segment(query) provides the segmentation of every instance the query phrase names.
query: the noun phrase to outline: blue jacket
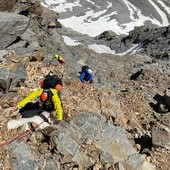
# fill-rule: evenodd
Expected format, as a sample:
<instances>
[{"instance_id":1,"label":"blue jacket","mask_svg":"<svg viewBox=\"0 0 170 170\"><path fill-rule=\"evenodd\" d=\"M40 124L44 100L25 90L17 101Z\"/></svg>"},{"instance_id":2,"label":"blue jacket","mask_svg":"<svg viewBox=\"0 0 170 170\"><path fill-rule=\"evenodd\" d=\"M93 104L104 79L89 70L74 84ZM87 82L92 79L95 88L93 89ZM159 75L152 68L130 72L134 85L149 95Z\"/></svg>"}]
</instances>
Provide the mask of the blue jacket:
<instances>
[{"instance_id":1,"label":"blue jacket","mask_svg":"<svg viewBox=\"0 0 170 170\"><path fill-rule=\"evenodd\" d=\"M88 69L87 69L81 73L80 77L80 81L84 83L85 81L89 81L87 82L92 83L93 77L93 75L88 73Z\"/></svg>"}]
</instances>

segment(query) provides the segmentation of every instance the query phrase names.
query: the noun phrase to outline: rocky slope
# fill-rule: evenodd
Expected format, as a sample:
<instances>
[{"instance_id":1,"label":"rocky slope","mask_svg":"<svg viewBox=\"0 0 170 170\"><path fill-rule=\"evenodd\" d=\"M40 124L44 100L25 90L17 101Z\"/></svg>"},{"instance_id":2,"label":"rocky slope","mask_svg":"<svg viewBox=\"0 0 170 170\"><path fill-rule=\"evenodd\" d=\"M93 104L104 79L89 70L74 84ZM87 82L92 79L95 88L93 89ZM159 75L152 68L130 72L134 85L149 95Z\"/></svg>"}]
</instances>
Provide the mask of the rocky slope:
<instances>
[{"instance_id":1,"label":"rocky slope","mask_svg":"<svg viewBox=\"0 0 170 170\"><path fill-rule=\"evenodd\" d=\"M4 13L0 13L1 16L6 18L3 24L6 26L0 28L0 34L5 36L7 40L4 47L2 38L0 41L1 46L0 55L0 95L3 100L0 101L1 108L0 121L1 134L0 139L0 144L12 137L25 131L24 126L8 131L7 124L12 119L17 120L21 118L18 112L11 112L10 107L13 106L21 99L37 87L40 79L49 72L59 75L62 79L64 83L65 89L63 93L64 123L57 125L51 125L43 129L37 129L20 140L16 140L8 145L4 145L0 150L1 154L0 169L7 169L95 169L112 169L116 170L125 169L131 170L142 169L151 169L164 170L169 169L169 165L170 146L169 142L170 135L169 131L170 125L169 111L170 109L169 78L170 74L169 69L170 65L168 56L164 61L145 54L140 54L120 56L105 54L98 54L88 48L87 43L92 41L96 43L101 42L107 44L108 39L104 37L91 38L79 34L61 26L57 19L58 15L41 6L38 2L32 0L28 2L22 1L18 1L11 10L13 17L11 22L11 16ZM79 75L78 72L83 64L89 65L92 69L94 73L94 84L88 86L84 89L78 79ZM77 36L78 39L84 40L82 44L75 46L67 46L62 36L67 34ZM57 52L62 54L67 62L65 66L60 65L52 56ZM145 40L139 36L135 37L131 32L126 40L130 42L136 40L141 41ZM12 34L6 28L11 28L11 24L16 22L18 26ZM20 26L23 17L28 26ZM170 27L156 29L164 32ZM149 53L153 52L152 48L148 49ZM24 31L19 33L17 29ZM153 31L149 30L150 36Z\"/></svg>"}]
</instances>

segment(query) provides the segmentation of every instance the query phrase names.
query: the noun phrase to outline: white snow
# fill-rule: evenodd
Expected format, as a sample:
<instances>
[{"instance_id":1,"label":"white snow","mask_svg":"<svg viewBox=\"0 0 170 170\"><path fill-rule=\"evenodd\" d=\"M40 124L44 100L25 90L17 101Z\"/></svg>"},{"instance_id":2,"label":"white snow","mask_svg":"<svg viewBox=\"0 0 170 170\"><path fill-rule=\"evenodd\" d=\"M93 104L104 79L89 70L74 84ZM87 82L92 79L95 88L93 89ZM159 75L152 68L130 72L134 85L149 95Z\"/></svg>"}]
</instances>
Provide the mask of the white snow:
<instances>
[{"instance_id":1,"label":"white snow","mask_svg":"<svg viewBox=\"0 0 170 170\"><path fill-rule=\"evenodd\" d=\"M111 14L103 15L108 11L106 10L95 12L94 10L90 9L83 15L78 17L74 16L72 16L68 18L63 19L59 19L59 20L65 27L69 27L76 31L81 32L79 33L90 35L88 36L94 37L98 35L107 30L111 30L118 34L128 34L128 32L132 30L135 26L140 26L144 24L144 22L148 21L148 20L155 24L159 26L167 26L169 23L166 14L152 1L154 0L148 0L158 12L160 15L162 19L162 23L161 23L157 20L155 18L151 18L143 15L140 9L139 9L127 0L123 0L123 1L128 8L128 9L130 13L130 17L132 21L128 23L121 24L115 19L110 20L111 16L117 15L117 11L113 11ZM73 12L74 14L73 7L76 6L81 6L80 2L81 1L77 0L73 2L68 2L68 0L46 0L45 3L41 3L44 5L59 13L63 13L67 11ZM112 4L106 1L107 7L107 9L112 7ZM157 1L165 8L169 11L165 4L161 3L161 1ZM93 4L94 4L92 0L87 0ZM53 4L55 4L54 6L53 8ZM137 17L134 16L136 15Z\"/></svg>"},{"instance_id":2,"label":"white snow","mask_svg":"<svg viewBox=\"0 0 170 170\"><path fill-rule=\"evenodd\" d=\"M78 41L70 38L71 37L66 36L62 36L64 39L65 44L71 46L75 46L81 44L80 42L76 42Z\"/></svg>"},{"instance_id":3,"label":"white snow","mask_svg":"<svg viewBox=\"0 0 170 170\"><path fill-rule=\"evenodd\" d=\"M50 123L44 122L43 123L43 119L39 116L33 116L35 117L27 118L23 118L16 120L10 120L7 124L8 131L9 130L17 128L22 125L25 125L25 130L29 130L28 122L29 124L29 122L33 122L41 125L39 125L39 128L42 129L50 125L48 124ZM51 122L50 117L49 119L50 113L46 112L41 113L47 118L48 118L48 121Z\"/></svg>"},{"instance_id":4,"label":"white snow","mask_svg":"<svg viewBox=\"0 0 170 170\"><path fill-rule=\"evenodd\" d=\"M121 56L129 54L131 54L131 55L136 53L136 52L141 50L141 45L137 44L134 44L133 46L126 51L122 53L116 53L116 55L121 55Z\"/></svg>"},{"instance_id":5,"label":"white snow","mask_svg":"<svg viewBox=\"0 0 170 170\"><path fill-rule=\"evenodd\" d=\"M162 19L162 25L164 26L168 26L169 24L168 18L167 17L165 13L152 1L154 0L148 0L153 6L157 11L161 17Z\"/></svg>"},{"instance_id":6,"label":"white snow","mask_svg":"<svg viewBox=\"0 0 170 170\"><path fill-rule=\"evenodd\" d=\"M94 6L95 4L96 3L90 0L86 0L89 2L93 4Z\"/></svg>"},{"instance_id":7,"label":"white snow","mask_svg":"<svg viewBox=\"0 0 170 170\"><path fill-rule=\"evenodd\" d=\"M52 0L46 0L44 4L42 1L42 5L46 6L44 7L49 7L53 10L59 13L70 11L74 10L73 9L73 7L77 6L81 6L79 2L79 0L77 0L74 2L69 2L66 0L56 0L58 1ZM52 4L58 5L57 6L53 7Z\"/></svg>"},{"instance_id":8,"label":"white snow","mask_svg":"<svg viewBox=\"0 0 170 170\"><path fill-rule=\"evenodd\" d=\"M161 0L158 0L158 4L159 2L165 10L166 10L169 15L170 13L170 8L164 4Z\"/></svg>"},{"instance_id":9,"label":"white snow","mask_svg":"<svg viewBox=\"0 0 170 170\"><path fill-rule=\"evenodd\" d=\"M94 37L107 30L111 30L117 33L117 34L121 34L121 33L125 34L127 33L126 30L119 26L119 24L114 18L113 20L109 22L110 18L110 15L116 15L117 13L117 11L113 12L113 13L106 16L104 16L98 17L101 15L105 12L106 12L106 10L98 12L96 15L95 15L93 11L88 11L85 16L78 17L74 16L73 16L69 18L63 19L58 20L66 27L69 27L78 32L83 33L81 34L86 34L92 37ZM92 21L92 19L96 18L99 17L96 21ZM88 17L88 21L87 19Z\"/></svg>"},{"instance_id":10,"label":"white snow","mask_svg":"<svg viewBox=\"0 0 170 170\"><path fill-rule=\"evenodd\" d=\"M115 51L113 51L108 47L104 45L102 45L92 44L88 46L89 48L98 53L102 53L115 54Z\"/></svg>"},{"instance_id":11,"label":"white snow","mask_svg":"<svg viewBox=\"0 0 170 170\"><path fill-rule=\"evenodd\" d=\"M130 16L131 20L135 20L134 14L135 16L135 10L137 13L138 10L135 6L128 1L127 0L123 0L126 5L127 6L129 11L130 11Z\"/></svg>"},{"instance_id":12,"label":"white snow","mask_svg":"<svg viewBox=\"0 0 170 170\"><path fill-rule=\"evenodd\" d=\"M111 3L107 1L106 2L106 9L95 12L92 8L88 8L88 10L85 14L78 17L73 15L68 18L62 19L58 19L60 23L64 25L65 27L69 27L78 32L83 33L81 34L86 34L92 37L98 36L98 35L107 30L111 30L117 34L127 34L130 32L129 31L133 30L135 26L139 26L144 25L145 21L149 21L156 25L161 26L165 26L169 25L169 23L168 19L163 9L165 10L170 14L170 8L164 4L161 0L157 0L157 3L162 4L160 5L164 8L160 9L154 0L148 0L150 3L156 10L159 14L162 19L162 23L156 19L155 18L143 15L142 11L130 2L131 1L126 0L122 0L127 7L130 13L130 17L131 21L127 23L122 24L120 23L115 19L114 18L113 20L114 16L118 15L118 11L113 11L113 12L106 15L108 9L112 8L113 2ZM68 11L73 13L74 15L74 11L73 7L78 6L83 6L80 4L80 0L75 0L74 2L70 2L67 0L46 0L45 3L41 3L45 6L50 8L55 11L59 13L63 13ZM115 51L113 51L108 47L102 45L92 44L88 47L98 53L108 53L115 54ZM67 45L75 46L81 43L67 36L63 36L64 40ZM137 45L131 48L125 52L117 55L123 55L131 53L133 53L142 49ZM95 3L91 0L86 0L93 5L95 5Z\"/></svg>"}]
</instances>

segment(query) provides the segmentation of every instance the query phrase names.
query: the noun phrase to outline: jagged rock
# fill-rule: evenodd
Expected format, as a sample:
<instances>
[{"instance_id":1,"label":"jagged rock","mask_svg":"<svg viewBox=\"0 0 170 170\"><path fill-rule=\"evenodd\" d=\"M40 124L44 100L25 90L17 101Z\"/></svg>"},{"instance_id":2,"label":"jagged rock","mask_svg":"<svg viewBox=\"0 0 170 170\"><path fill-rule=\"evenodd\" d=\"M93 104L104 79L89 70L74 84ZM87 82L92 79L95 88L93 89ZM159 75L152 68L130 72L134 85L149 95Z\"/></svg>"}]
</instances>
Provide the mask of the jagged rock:
<instances>
[{"instance_id":1,"label":"jagged rock","mask_svg":"<svg viewBox=\"0 0 170 170\"><path fill-rule=\"evenodd\" d=\"M21 48L25 47L27 43L26 41L20 41L17 43L13 43L15 44L10 45L10 49Z\"/></svg>"},{"instance_id":2,"label":"jagged rock","mask_svg":"<svg viewBox=\"0 0 170 170\"><path fill-rule=\"evenodd\" d=\"M153 146L160 146L168 148L170 148L170 130L167 126L163 125L159 126L161 127L156 127L152 128L152 140Z\"/></svg>"},{"instance_id":3,"label":"jagged rock","mask_svg":"<svg viewBox=\"0 0 170 170\"><path fill-rule=\"evenodd\" d=\"M111 31L104 31L103 33L96 37L95 38L100 40L101 39L105 39L103 40L109 41L113 39L114 39L115 35L116 36L118 35L114 32L110 30Z\"/></svg>"},{"instance_id":4,"label":"jagged rock","mask_svg":"<svg viewBox=\"0 0 170 170\"><path fill-rule=\"evenodd\" d=\"M83 35L78 34L67 28L62 28L60 23L56 20L57 14L46 14L49 12L42 12L41 5L33 0L29 1L23 3L19 0L13 11L31 18L29 29L16 40L19 42L10 46L19 45L22 41L26 42L25 47L16 47L16 58L5 55L0 58L0 65L6 68L10 68L10 75L12 72L12 79L15 79L10 90L15 92L19 89L18 93L0 94L0 96L3 100L0 102L1 114L4 118L0 125L4 130L11 113L4 112L4 109L16 104L17 102L32 91L37 88L39 79L49 72L57 74L62 76L65 88L63 94L66 99L63 103L64 112L68 115L71 123L67 122L65 126L58 125L46 132L42 132L32 139L29 135L22 139L30 148L34 155L32 158L36 161L40 169L52 170L59 169L82 169L88 167L97 169L102 168L115 169L114 164L119 160L120 169L132 169L137 166L144 169L152 169L141 155L136 155L136 151L129 142L130 139L135 146L134 137L141 135L154 124L161 123L167 126L169 117L165 118L165 114L159 114L159 118L154 117L153 111L147 104L152 101L152 97L156 93L164 91L169 85L169 64L162 65L156 60L147 55L121 56L108 55L104 54L100 55L87 48L90 43L107 44L115 51L122 52L133 46L134 39L139 41L141 43L147 44L145 52L151 55L159 57L159 51L164 50L168 50L169 39L168 39L170 28L162 28L155 30L149 28L149 31L142 32L137 39L137 31L132 35L133 39L126 38L121 41L122 36L116 36L109 31L99 40ZM79 89L79 74L77 73L84 64L92 66L94 75L94 91L89 87L87 90ZM146 75L139 76L138 81L129 81L129 75L131 75L133 70L139 70L143 67L146 71ZM65 44L64 34L82 43L74 47ZM66 62L66 65L62 65L53 57L56 52L62 54ZM95 115L89 118L81 116L81 120L71 121L80 113L84 113L92 112ZM38 60L35 58L36 54L35 51L40 50L39 46L47 51L45 58L40 56ZM164 154L164 164L168 164L166 160L165 152L160 153L155 159L151 154L151 160L155 160L154 164L160 164L161 154ZM19 79L15 77L19 69L19 71L27 69L27 78ZM57 29L47 28L49 21L60 24L55 28L59 27L63 29ZM7 160L9 154L3 155L1 153L0 166ZM128 139L125 139L125 132L122 128L135 130L132 136L127 130ZM84 166L74 164L75 159L84 164ZM138 153L143 147L143 145L138 146ZM4 96L11 96L12 102ZM24 164L24 169L31 169ZM128 141L128 145L123 143L124 140ZM25 161L33 166L33 162ZM134 151L134 155L130 153L130 150ZM161 55L167 58L166 53ZM150 149L148 153L155 152ZM134 93L129 93L130 88ZM105 120L110 118L109 123ZM113 124L121 127L123 128L113 126ZM161 37L162 33L166 38ZM102 115L100 118L93 118ZM64 165L60 165L63 160ZM156 36L152 35L153 31ZM42 144L46 141L48 143ZM39 131L34 132L39 133Z\"/></svg>"},{"instance_id":5,"label":"jagged rock","mask_svg":"<svg viewBox=\"0 0 170 170\"><path fill-rule=\"evenodd\" d=\"M13 92L11 91L15 92L19 90L19 86L20 88L21 86L24 82L27 76L27 73L25 69L20 69L22 70L15 71L14 73L10 74L9 79L10 81L9 92Z\"/></svg>"},{"instance_id":6,"label":"jagged rock","mask_svg":"<svg viewBox=\"0 0 170 170\"><path fill-rule=\"evenodd\" d=\"M7 55L8 53L8 51L4 50L0 50L0 56L3 57Z\"/></svg>"},{"instance_id":7,"label":"jagged rock","mask_svg":"<svg viewBox=\"0 0 170 170\"><path fill-rule=\"evenodd\" d=\"M29 22L30 19L24 16L12 13L10 13L0 12L0 32L1 36L0 43L0 49L3 49L8 46L12 44L20 35L24 33L28 26Z\"/></svg>"},{"instance_id":8,"label":"jagged rock","mask_svg":"<svg viewBox=\"0 0 170 170\"><path fill-rule=\"evenodd\" d=\"M146 34L141 34L144 32L148 32L149 30L149 28L148 27L144 25L144 26L137 27L133 28L135 29L129 32L129 36L128 37L132 39L133 39L133 43L143 42L146 38Z\"/></svg>"},{"instance_id":9,"label":"jagged rock","mask_svg":"<svg viewBox=\"0 0 170 170\"><path fill-rule=\"evenodd\" d=\"M37 51L35 56L32 56L34 57L30 60L34 61L38 60L39 61L43 60L45 56L47 53L46 49L39 49L41 50Z\"/></svg>"},{"instance_id":10,"label":"jagged rock","mask_svg":"<svg viewBox=\"0 0 170 170\"><path fill-rule=\"evenodd\" d=\"M168 111L168 109L165 105L161 104L158 106L158 113L167 113Z\"/></svg>"},{"instance_id":11,"label":"jagged rock","mask_svg":"<svg viewBox=\"0 0 170 170\"><path fill-rule=\"evenodd\" d=\"M54 132L50 135L53 143L57 144L57 148L59 152L64 155L71 154L72 158L72 160L86 167L89 167L92 163L94 161L98 159L98 156L100 152L100 159L102 162L102 164L107 163L113 164L114 162L121 161L125 161L127 157L136 153L137 154L135 150L132 146L128 141L122 129L118 127L112 126L114 125L104 123L101 119L91 115L92 114L90 114L83 113L79 115L71 122L70 123L70 132L68 132L65 128L64 132L60 131L61 130ZM97 149L96 151L90 149L86 156L83 153L80 149L82 144L85 140L87 144L92 142ZM135 163L131 166L135 168L134 169L139 166L139 164L134 162ZM144 158L141 157L141 159L144 163Z\"/></svg>"},{"instance_id":12,"label":"jagged rock","mask_svg":"<svg viewBox=\"0 0 170 170\"><path fill-rule=\"evenodd\" d=\"M37 41L36 33L34 32L29 28L21 35L21 39L28 42L30 44Z\"/></svg>"},{"instance_id":13,"label":"jagged rock","mask_svg":"<svg viewBox=\"0 0 170 170\"><path fill-rule=\"evenodd\" d=\"M1 91L5 91L4 92L8 90L9 84L9 80L8 82L9 78L8 80L10 73L10 71L8 69L4 68L2 69L0 69L0 87Z\"/></svg>"},{"instance_id":14,"label":"jagged rock","mask_svg":"<svg viewBox=\"0 0 170 170\"><path fill-rule=\"evenodd\" d=\"M61 170L61 167L59 162L55 160L56 161L52 160L49 160L45 165L45 166L44 170Z\"/></svg>"},{"instance_id":15,"label":"jagged rock","mask_svg":"<svg viewBox=\"0 0 170 170\"><path fill-rule=\"evenodd\" d=\"M164 95L165 98L165 102L166 104L170 109L170 89L166 89L165 93L165 97Z\"/></svg>"},{"instance_id":16,"label":"jagged rock","mask_svg":"<svg viewBox=\"0 0 170 170\"><path fill-rule=\"evenodd\" d=\"M10 11L13 7L16 2L16 0L0 0L0 11Z\"/></svg>"},{"instance_id":17,"label":"jagged rock","mask_svg":"<svg viewBox=\"0 0 170 170\"><path fill-rule=\"evenodd\" d=\"M31 150L29 148L26 144L22 142L14 141L14 142L8 145L9 153L10 153L9 162L11 167L13 167L13 169L18 170L23 170L27 169L34 170L38 169L38 167L37 163L33 160L32 159L33 155L31 154Z\"/></svg>"},{"instance_id":18,"label":"jagged rock","mask_svg":"<svg viewBox=\"0 0 170 170\"><path fill-rule=\"evenodd\" d=\"M119 169L124 170L144 170L146 169L151 170L155 170L155 167L150 163L146 161L144 161L144 156L139 154L138 155L134 154L134 155L129 156L125 162L119 162L115 163L115 170L121 170Z\"/></svg>"}]
</instances>

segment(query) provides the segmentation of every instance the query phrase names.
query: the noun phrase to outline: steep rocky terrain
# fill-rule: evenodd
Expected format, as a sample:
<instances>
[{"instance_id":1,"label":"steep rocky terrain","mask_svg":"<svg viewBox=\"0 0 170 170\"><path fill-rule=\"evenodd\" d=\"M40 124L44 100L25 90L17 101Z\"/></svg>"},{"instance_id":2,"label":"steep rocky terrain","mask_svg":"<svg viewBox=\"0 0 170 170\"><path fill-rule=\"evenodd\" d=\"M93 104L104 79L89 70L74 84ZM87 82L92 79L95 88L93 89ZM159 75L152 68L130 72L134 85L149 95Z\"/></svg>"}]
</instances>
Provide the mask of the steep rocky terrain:
<instances>
[{"instance_id":1,"label":"steep rocky terrain","mask_svg":"<svg viewBox=\"0 0 170 170\"><path fill-rule=\"evenodd\" d=\"M65 88L62 95L64 112L64 122L58 125L53 124L43 129L37 129L19 140L16 140L7 145L3 145L0 150L1 156L0 165L0 169L15 169L19 170L24 169L90 169L98 170L101 169L115 170L126 169L130 170L145 169L168 170L170 165L170 132L170 93L168 88L170 87L170 66L169 57L164 57L159 54L161 47L169 56L168 46L165 40L169 43L169 27L160 28L154 29L155 32L150 28L142 34L140 28L130 33L128 37L112 37L105 33L94 38L79 34L61 26L57 19L58 15L42 6L36 1L32 0L28 2L24 1L18 1L12 9L13 16L11 21L11 14L0 13L1 17L6 19L0 22L4 24L0 29L0 33L6 41L0 39L0 95L2 99L0 102L0 144L25 131L24 125L8 131L7 125L10 120L19 120L20 116L18 112L12 112L10 108L30 92L37 88L40 79L45 75L49 73L56 74L62 78ZM113 49L117 48L124 39L129 44L145 42L146 37L145 32L149 32L148 36L152 36L152 41L148 41L146 48L147 53L141 53L130 55L124 55L98 54L88 48L87 43L92 41L98 43L110 44ZM94 75L94 83L83 88L79 80L79 76L78 72L85 63L92 68ZM67 46L62 36L67 34L77 36L78 39L84 40L84 43L74 46ZM64 66L59 64L53 57L55 53L59 53L63 55L66 61ZM150 48L154 43L152 42L157 42L155 48ZM14 30L10 28L13 23L16 26ZM158 35L164 37L156 41ZM124 46L124 51L128 48ZM13 30L12 33L7 30ZM156 55L148 55L153 53ZM50 119L54 119L52 115Z\"/></svg>"}]
</instances>

